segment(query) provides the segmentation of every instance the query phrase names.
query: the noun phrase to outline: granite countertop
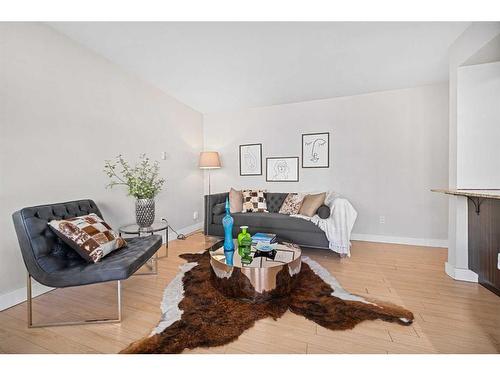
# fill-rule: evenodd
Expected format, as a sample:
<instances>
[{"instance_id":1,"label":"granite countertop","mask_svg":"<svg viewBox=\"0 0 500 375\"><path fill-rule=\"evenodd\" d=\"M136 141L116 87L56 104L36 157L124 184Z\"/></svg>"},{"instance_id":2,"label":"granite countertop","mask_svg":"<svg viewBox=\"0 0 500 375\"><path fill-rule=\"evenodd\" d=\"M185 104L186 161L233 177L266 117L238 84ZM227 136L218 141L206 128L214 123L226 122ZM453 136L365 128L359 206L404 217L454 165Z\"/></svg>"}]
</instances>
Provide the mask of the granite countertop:
<instances>
[{"instance_id":1,"label":"granite countertop","mask_svg":"<svg viewBox=\"0 0 500 375\"><path fill-rule=\"evenodd\" d=\"M500 199L500 189L492 189L488 190L488 189L483 190L479 189L431 189L432 192L436 192L441 193L458 196L464 196L484 198L495 199Z\"/></svg>"}]
</instances>

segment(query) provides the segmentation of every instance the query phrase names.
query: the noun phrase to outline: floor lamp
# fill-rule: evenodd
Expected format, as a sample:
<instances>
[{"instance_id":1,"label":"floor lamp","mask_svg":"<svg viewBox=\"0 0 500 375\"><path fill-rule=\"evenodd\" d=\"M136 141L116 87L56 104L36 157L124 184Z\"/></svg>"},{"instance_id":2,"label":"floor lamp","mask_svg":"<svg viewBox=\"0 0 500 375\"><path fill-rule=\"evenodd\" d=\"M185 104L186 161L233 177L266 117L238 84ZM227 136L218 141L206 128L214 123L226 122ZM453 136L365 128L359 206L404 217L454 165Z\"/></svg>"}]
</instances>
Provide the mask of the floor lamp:
<instances>
[{"instance_id":1,"label":"floor lamp","mask_svg":"<svg viewBox=\"0 0 500 375\"><path fill-rule=\"evenodd\" d=\"M218 152L212 151L204 151L200 152L199 161L199 168L208 170L208 209L210 209L211 182L211 178L210 174L212 169L217 169L221 168L221 164ZM207 217L207 213L205 213L205 217ZM208 225L208 221L207 219L206 225Z\"/></svg>"}]
</instances>

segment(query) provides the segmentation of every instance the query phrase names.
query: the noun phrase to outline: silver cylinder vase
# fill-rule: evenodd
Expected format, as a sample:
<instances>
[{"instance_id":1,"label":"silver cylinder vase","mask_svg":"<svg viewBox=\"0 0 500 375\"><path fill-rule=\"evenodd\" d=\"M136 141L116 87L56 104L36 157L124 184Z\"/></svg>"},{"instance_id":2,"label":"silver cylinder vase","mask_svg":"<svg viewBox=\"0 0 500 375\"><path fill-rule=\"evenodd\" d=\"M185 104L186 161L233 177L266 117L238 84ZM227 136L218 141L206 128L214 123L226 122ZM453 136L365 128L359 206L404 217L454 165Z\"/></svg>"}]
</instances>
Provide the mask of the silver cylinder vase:
<instances>
[{"instance_id":1,"label":"silver cylinder vase","mask_svg":"<svg viewBox=\"0 0 500 375\"><path fill-rule=\"evenodd\" d=\"M153 224L155 217L155 199L137 199L135 204L136 214L136 222L139 227L149 227Z\"/></svg>"}]
</instances>

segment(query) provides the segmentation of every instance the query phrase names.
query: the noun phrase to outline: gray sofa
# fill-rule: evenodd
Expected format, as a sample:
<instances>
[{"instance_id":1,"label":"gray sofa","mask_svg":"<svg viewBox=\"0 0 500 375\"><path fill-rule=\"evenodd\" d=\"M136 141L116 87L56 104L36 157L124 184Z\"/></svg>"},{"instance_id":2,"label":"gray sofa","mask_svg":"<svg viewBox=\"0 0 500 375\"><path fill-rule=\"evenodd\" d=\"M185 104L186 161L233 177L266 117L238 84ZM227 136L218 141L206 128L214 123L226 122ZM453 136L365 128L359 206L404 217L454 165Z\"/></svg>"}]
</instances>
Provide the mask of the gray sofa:
<instances>
[{"instance_id":1,"label":"gray sofa","mask_svg":"<svg viewBox=\"0 0 500 375\"><path fill-rule=\"evenodd\" d=\"M328 241L324 232L314 224L305 220L278 213L281 206L286 197L287 193L265 193L266 200L269 213L232 213L234 220L233 235L234 239L240 231L239 227L243 225L247 225L251 234L258 232L276 233L279 240L292 242L303 247L321 248L328 249ZM224 232L222 224L222 219L226 212L220 213L220 204L225 202L229 192L224 193L214 194L205 196L205 209L204 232L207 235L224 237Z\"/></svg>"}]
</instances>

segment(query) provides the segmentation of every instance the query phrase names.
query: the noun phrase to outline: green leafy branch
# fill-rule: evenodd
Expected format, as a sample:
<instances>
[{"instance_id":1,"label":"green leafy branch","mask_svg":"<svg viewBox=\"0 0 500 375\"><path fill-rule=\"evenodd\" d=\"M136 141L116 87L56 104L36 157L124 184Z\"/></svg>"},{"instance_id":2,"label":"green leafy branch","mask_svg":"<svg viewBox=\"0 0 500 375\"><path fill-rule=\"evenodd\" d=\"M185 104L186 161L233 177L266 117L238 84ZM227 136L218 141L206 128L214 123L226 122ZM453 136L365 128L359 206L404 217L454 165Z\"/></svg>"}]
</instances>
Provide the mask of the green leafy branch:
<instances>
[{"instance_id":1,"label":"green leafy branch","mask_svg":"<svg viewBox=\"0 0 500 375\"><path fill-rule=\"evenodd\" d=\"M104 172L111 180L107 187L108 189L118 185L126 185L128 189L128 195L136 197L138 199L152 199L160 192L166 180L159 177L159 161L152 162L145 154L141 154L139 162L132 167L127 161L123 159L122 155L118 155L114 160L105 160Z\"/></svg>"}]
</instances>

